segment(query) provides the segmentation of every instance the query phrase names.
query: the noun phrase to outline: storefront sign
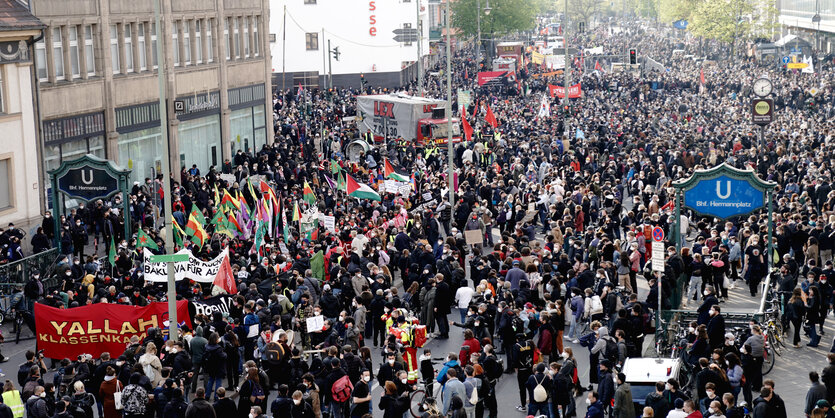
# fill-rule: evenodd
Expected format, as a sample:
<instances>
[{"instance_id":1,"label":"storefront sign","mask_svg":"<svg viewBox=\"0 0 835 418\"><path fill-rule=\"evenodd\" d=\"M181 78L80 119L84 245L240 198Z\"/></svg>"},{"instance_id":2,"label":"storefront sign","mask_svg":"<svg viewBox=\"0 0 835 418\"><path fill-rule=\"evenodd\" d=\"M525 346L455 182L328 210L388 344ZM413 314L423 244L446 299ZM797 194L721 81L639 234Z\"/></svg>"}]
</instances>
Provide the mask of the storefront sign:
<instances>
[{"instance_id":1,"label":"storefront sign","mask_svg":"<svg viewBox=\"0 0 835 418\"><path fill-rule=\"evenodd\" d=\"M201 93L190 96L185 96L177 99L184 101L184 110L180 112L177 112L178 119L191 119L200 117L205 113L218 113L220 106L220 96L218 91L213 92Z\"/></svg>"},{"instance_id":2,"label":"storefront sign","mask_svg":"<svg viewBox=\"0 0 835 418\"><path fill-rule=\"evenodd\" d=\"M45 358L75 358L81 354L89 354L97 358L104 352L111 352L114 356L124 351L132 336L144 337L149 328L159 328L166 334L168 326L168 304L164 302L156 302L144 307L114 304L95 304L69 309L60 309L36 303L34 312L37 334L37 347L44 350ZM188 308L188 301L182 300L177 302L177 318L186 324L190 323Z\"/></svg>"}]
</instances>

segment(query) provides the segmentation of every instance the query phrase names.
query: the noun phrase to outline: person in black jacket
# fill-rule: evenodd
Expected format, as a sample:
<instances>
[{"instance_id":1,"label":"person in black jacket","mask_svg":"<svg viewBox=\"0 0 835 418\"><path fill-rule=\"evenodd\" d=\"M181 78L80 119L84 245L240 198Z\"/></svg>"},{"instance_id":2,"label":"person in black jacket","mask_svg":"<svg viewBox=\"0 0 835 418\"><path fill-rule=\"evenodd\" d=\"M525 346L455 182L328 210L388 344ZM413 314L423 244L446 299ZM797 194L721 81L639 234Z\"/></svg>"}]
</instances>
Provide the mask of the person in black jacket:
<instances>
[{"instance_id":1,"label":"person in black jacket","mask_svg":"<svg viewBox=\"0 0 835 418\"><path fill-rule=\"evenodd\" d=\"M704 291L704 300L697 310L699 314L697 322L700 325L707 324L710 318L709 313L710 308L714 306L719 305L719 301L714 294L714 288L710 285L706 285Z\"/></svg>"},{"instance_id":2,"label":"person in black jacket","mask_svg":"<svg viewBox=\"0 0 835 418\"><path fill-rule=\"evenodd\" d=\"M302 400L302 392L297 390L293 393L292 398L292 403L289 416L292 418L315 418L312 408L310 404Z\"/></svg>"},{"instance_id":3,"label":"person in black jacket","mask_svg":"<svg viewBox=\"0 0 835 418\"><path fill-rule=\"evenodd\" d=\"M600 362L600 371L599 384L597 390L599 394L599 400L603 403L605 411L609 411L612 399L614 398L615 391L614 382L612 374L613 363L607 359L605 359Z\"/></svg>"},{"instance_id":4,"label":"person in black jacket","mask_svg":"<svg viewBox=\"0 0 835 418\"><path fill-rule=\"evenodd\" d=\"M216 416L221 417L233 417L237 412L237 407L235 403L230 399L226 397L226 389L221 386L217 390L215 396L216 400L212 405L215 412Z\"/></svg>"},{"instance_id":5,"label":"person in black jacket","mask_svg":"<svg viewBox=\"0 0 835 418\"><path fill-rule=\"evenodd\" d=\"M724 340L725 330L725 322L724 318L721 314L721 309L719 305L715 305L710 308L709 313L710 318L707 327L708 341L711 350L723 347L725 339Z\"/></svg>"},{"instance_id":6,"label":"person in black jacket","mask_svg":"<svg viewBox=\"0 0 835 418\"><path fill-rule=\"evenodd\" d=\"M449 338L449 324L447 316L450 312L450 308L452 301L452 295L449 284L446 283L442 274L436 274L436 292L434 309L435 311L434 317L437 322L439 330L439 339L445 339Z\"/></svg>"},{"instance_id":7,"label":"person in black jacket","mask_svg":"<svg viewBox=\"0 0 835 418\"><path fill-rule=\"evenodd\" d=\"M548 406L549 398L542 402L537 402L535 399L534 392L537 386L541 385L549 396L552 392L552 381L550 377L545 374L546 368L545 363L539 363L536 367L536 372L527 378L526 387L528 392L529 400L526 413L529 415L537 416L538 413L548 414L549 408Z\"/></svg>"},{"instance_id":8,"label":"person in black jacket","mask_svg":"<svg viewBox=\"0 0 835 418\"><path fill-rule=\"evenodd\" d=\"M281 417L290 416L291 411L293 404L292 398L289 395L289 389L287 385L283 384L278 387L278 393L276 398L271 405L270 411L274 417Z\"/></svg>"}]
</instances>

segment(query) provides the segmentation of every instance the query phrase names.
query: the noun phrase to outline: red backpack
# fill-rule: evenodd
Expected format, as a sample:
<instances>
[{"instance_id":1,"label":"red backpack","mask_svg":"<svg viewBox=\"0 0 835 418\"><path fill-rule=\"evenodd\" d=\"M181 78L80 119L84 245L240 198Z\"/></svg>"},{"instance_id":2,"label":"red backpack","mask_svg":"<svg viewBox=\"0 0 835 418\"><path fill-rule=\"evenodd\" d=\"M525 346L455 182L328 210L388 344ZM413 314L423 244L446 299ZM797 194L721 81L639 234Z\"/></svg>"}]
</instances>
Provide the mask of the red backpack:
<instances>
[{"instance_id":1,"label":"red backpack","mask_svg":"<svg viewBox=\"0 0 835 418\"><path fill-rule=\"evenodd\" d=\"M347 374L336 381L333 385L331 389L332 397L335 402L340 403L345 402L349 400L353 391L353 386Z\"/></svg>"}]
</instances>

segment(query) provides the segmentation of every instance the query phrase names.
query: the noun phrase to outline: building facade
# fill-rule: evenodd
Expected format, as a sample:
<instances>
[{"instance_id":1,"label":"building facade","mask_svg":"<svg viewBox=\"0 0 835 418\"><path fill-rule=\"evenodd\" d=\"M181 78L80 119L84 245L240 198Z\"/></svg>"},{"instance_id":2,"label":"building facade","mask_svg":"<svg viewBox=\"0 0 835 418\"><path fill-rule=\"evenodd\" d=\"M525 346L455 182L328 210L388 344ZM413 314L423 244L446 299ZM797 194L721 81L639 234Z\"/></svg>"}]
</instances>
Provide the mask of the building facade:
<instances>
[{"instance_id":1,"label":"building facade","mask_svg":"<svg viewBox=\"0 0 835 418\"><path fill-rule=\"evenodd\" d=\"M777 0L777 7L779 11L779 22L783 28L782 35L793 34L799 36L812 45L817 45L816 49L822 53L829 54L835 51L835 0Z\"/></svg>"},{"instance_id":2,"label":"building facade","mask_svg":"<svg viewBox=\"0 0 835 418\"><path fill-rule=\"evenodd\" d=\"M4 10L0 18L0 131L2 135L0 151L0 226L4 227L11 222L24 229L38 222L41 213L40 196L41 185L39 174L40 162L36 129L37 121L34 97L34 74L31 42L40 36L44 25L30 13L25 5L15 0L0 0L0 10Z\"/></svg>"},{"instance_id":3,"label":"building facade","mask_svg":"<svg viewBox=\"0 0 835 418\"><path fill-rule=\"evenodd\" d=\"M334 87L360 86L360 74L370 85L390 87L404 85L415 70L405 71L417 61L418 42L399 42L394 39L396 30L418 28L418 16L421 15L421 52L424 58L429 54L429 25L425 24L428 12L427 0L375 0L360 2L340 0L271 0L270 30L276 41L271 43L274 84L280 86L283 81L285 87L301 85L328 85L325 76L331 71ZM339 51L339 61L328 57L328 46Z\"/></svg>"},{"instance_id":4,"label":"building facade","mask_svg":"<svg viewBox=\"0 0 835 418\"><path fill-rule=\"evenodd\" d=\"M32 13L47 25L43 38L35 44L34 50L40 98L41 138L44 171L57 168L63 160L74 159L87 153L111 160L132 171L131 180L139 182L160 172L163 158L160 123L157 69L161 64L164 69L171 171L179 179L180 168L196 164L203 174L212 166L218 167L239 149L257 150L272 140L272 97L270 93L269 0L161 0L159 38L157 34L153 1L117 0L30 0ZM156 55L158 42L162 48L161 58Z\"/></svg>"}]
</instances>

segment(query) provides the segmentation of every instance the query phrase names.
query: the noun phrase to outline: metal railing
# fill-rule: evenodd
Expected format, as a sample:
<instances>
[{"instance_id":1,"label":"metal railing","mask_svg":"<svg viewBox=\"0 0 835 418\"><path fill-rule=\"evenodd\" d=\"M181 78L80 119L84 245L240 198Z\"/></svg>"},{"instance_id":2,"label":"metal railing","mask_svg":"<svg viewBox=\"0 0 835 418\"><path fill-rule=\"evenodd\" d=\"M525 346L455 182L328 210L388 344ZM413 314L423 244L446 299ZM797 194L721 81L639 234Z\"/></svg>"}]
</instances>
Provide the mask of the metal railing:
<instances>
[{"instance_id":1,"label":"metal railing","mask_svg":"<svg viewBox=\"0 0 835 418\"><path fill-rule=\"evenodd\" d=\"M32 255L17 261L0 265L0 293L10 293L14 286L23 285L28 281L34 271L38 270L44 280L51 279L55 268L55 264L58 258L58 250L54 248L34 255Z\"/></svg>"}]
</instances>

